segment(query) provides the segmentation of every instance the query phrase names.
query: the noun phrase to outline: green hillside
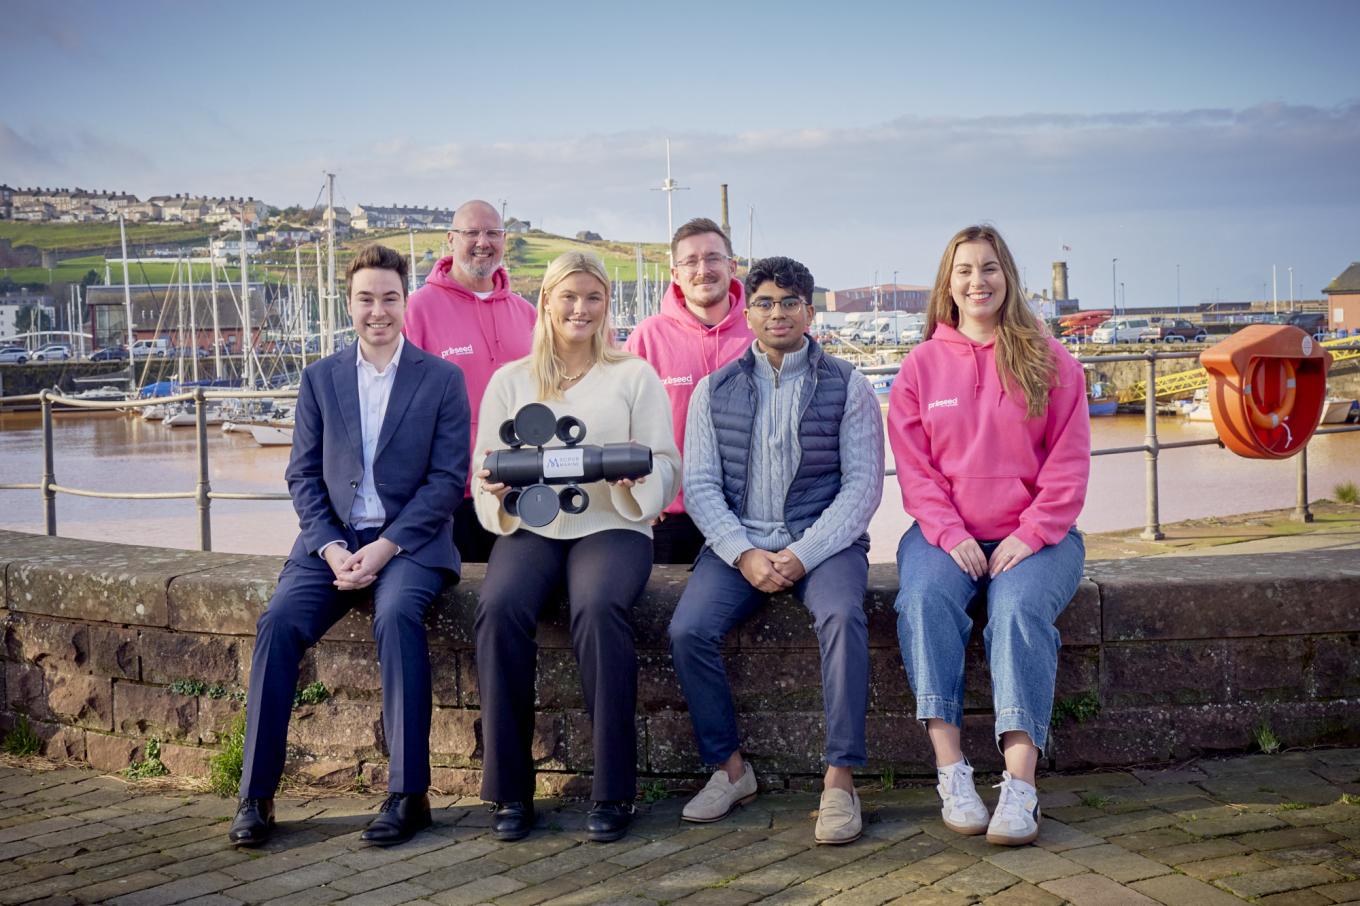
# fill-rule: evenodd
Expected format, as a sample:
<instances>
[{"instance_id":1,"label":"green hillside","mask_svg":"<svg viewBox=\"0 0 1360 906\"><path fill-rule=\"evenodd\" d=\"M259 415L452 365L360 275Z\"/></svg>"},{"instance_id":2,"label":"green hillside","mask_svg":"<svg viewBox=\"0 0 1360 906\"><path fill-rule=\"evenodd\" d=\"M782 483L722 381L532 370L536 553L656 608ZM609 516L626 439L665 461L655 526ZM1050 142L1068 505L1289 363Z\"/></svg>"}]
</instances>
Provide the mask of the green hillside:
<instances>
[{"instance_id":1,"label":"green hillside","mask_svg":"<svg viewBox=\"0 0 1360 906\"><path fill-rule=\"evenodd\" d=\"M0 221L0 239L9 239L14 246L29 245L48 251L77 251L118 245L120 241L119 228L117 222L83 223L34 223L14 221ZM147 223L126 225L128 242L134 244L200 241L215 233L215 226L210 224Z\"/></svg>"},{"instance_id":2,"label":"green hillside","mask_svg":"<svg viewBox=\"0 0 1360 906\"><path fill-rule=\"evenodd\" d=\"M637 278L635 245L608 241L582 241L535 231L526 234L507 236L505 258L515 291L527 296L535 295L547 265L552 259L565 252L575 250L591 252L601 257L611 278L633 283ZM367 242L376 242L405 254L410 253L411 239L407 233L356 236L346 241L344 248L347 253ZM414 233L415 250L418 260L428 251L438 258L448 254L445 231ZM662 280L669 279L668 245L660 243L643 243L644 266L650 273L654 264Z\"/></svg>"},{"instance_id":3,"label":"green hillside","mask_svg":"<svg viewBox=\"0 0 1360 906\"><path fill-rule=\"evenodd\" d=\"M611 278L632 282L637 279L635 245L624 242L582 241L535 231L506 238L506 261L514 290L529 298L535 297L547 264L558 255L571 250L589 251L601 257ZM51 224L0 221L0 238L10 239L14 245L33 245L48 251L63 252L97 249L118 243L117 223ZM51 269L36 267L3 269L0 273L19 284L77 283L92 269L103 283L106 259L99 254L66 259ZM129 243L204 242L214 233L210 227L169 224L128 225ZM291 282L295 276L295 253L291 248L267 252L251 261L252 280L263 278L270 282ZM337 246L337 272L340 277L355 249L368 242L377 242L408 255L412 244L408 232L352 236ZM176 265L173 260L151 263L133 263L128 272L133 283L167 283L175 280ZM643 244L644 264L649 276L654 272L663 280L669 279L668 245L661 243ZM427 251L439 258L448 253L444 231L417 232L414 237L417 258L423 258ZM310 286L315 282L316 264L314 245L302 248L303 281ZM122 282L121 263L109 266L114 284ZM229 268L226 279L239 280L239 268ZM201 265L195 269L196 280L207 278Z\"/></svg>"}]
</instances>

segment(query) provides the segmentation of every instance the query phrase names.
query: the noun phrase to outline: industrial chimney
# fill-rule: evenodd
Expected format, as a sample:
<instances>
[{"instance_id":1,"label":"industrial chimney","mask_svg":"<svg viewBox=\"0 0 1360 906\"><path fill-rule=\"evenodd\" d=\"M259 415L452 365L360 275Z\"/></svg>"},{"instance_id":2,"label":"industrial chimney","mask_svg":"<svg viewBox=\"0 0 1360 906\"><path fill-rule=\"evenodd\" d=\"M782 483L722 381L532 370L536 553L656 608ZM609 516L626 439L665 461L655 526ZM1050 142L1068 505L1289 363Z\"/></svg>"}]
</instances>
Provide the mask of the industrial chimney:
<instances>
[{"instance_id":1,"label":"industrial chimney","mask_svg":"<svg viewBox=\"0 0 1360 906\"><path fill-rule=\"evenodd\" d=\"M1068 299L1068 284L1067 261L1057 261L1052 263L1052 276L1053 298L1055 302Z\"/></svg>"},{"instance_id":2,"label":"industrial chimney","mask_svg":"<svg viewBox=\"0 0 1360 906\"><path fill-rule=\"evenodd\" d=\"M724 183L721 186L721 226L724 233L730 241L731 237L731 228L729 220L728 201L728 185Z\"/></svg>"}]
</instances>

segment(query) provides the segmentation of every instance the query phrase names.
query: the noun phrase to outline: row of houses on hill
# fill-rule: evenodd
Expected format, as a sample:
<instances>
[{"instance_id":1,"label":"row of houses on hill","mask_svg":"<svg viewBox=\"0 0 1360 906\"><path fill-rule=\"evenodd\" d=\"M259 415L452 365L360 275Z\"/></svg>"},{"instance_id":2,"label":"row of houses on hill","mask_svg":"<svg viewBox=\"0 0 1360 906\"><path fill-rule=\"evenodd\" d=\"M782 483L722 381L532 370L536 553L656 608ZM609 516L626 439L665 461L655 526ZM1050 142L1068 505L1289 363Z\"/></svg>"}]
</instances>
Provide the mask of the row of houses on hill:
<instances>
[{"instance_id":1,"label":"row of houses on hill","mask_svg":"<svg viewBox=\"0 0 1360 906\"><path fill-rule=\"evenodd\" d=\"M272 207L252 197L175 195L156 195L143 201L133 194L122 191L92 190L82 188L14 187L0 184L0 219L34 222L74 223L116 220L120 215L128 222L164 222L217 224L224 230L257 226L274 211Z\"/></svg>"}]
</instances>

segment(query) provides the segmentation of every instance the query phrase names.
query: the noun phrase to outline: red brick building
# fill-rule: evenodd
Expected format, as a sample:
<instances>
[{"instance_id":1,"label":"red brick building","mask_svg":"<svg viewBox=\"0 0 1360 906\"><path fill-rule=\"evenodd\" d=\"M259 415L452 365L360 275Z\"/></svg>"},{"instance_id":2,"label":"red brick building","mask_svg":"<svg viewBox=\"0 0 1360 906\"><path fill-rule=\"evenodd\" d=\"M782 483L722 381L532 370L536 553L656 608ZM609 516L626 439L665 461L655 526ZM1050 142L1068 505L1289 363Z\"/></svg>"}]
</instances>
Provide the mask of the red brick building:
<instances>
[{"instance_id":1,"label":"red brick building","mask_svg":"<svg viewBox=\"0 0 1360 906\"><path fill-rule=\"evenodd\" d=\"M1348 336L1360 335L1360 262L1352 262L1349 267L1331 282L1323 291L1329 300L1327 305L1330 329Z\"/></svg>"}]
</instances>

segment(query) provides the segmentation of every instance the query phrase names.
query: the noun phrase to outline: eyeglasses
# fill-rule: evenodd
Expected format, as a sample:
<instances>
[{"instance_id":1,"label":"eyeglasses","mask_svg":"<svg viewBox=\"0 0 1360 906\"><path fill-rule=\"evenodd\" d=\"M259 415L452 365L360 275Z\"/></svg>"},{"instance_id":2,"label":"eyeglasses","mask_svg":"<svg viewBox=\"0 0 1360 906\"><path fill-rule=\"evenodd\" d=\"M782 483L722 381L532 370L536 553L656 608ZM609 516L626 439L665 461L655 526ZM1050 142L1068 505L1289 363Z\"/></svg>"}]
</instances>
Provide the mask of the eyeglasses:
<instances>
[{"instance_id":1,"label":"eyeglasses","mask_svg":"<svg viewBox=\"0 0 1360 906\"><path fill-rule=\"evenodd\" d=\"M455 229L450 230L466 239L475 241L484 235L489 240L498 240L503 239L506 233L505 229L489 229L485 230L473 229Z\"/></svg>"},{"instance_id":2,"label":"eyeglasses","mask_svg":"<svg viewBox=\"0 0 1360 906\"><path fill-rule=\"evenodd\" d=\"M767 297L757 297L749 301L749 306L764 313L770 313L777 303L783 311L791 314L807 304L802 298L795 296L790 296L777 300Z\"/></svg>"},{"instance_id":3,"label":"eyeglasses","mask_svg":"<svg viewBox=\"0 0 1360 906\"><path fill-rule=\"evenodd\" d=\"M676 263L676 267L688 271L696 271L701 263L712 270L731 260L729 256L712 253L703 256L702 258L692 257Z\"/></svg>"}]
</instances>

